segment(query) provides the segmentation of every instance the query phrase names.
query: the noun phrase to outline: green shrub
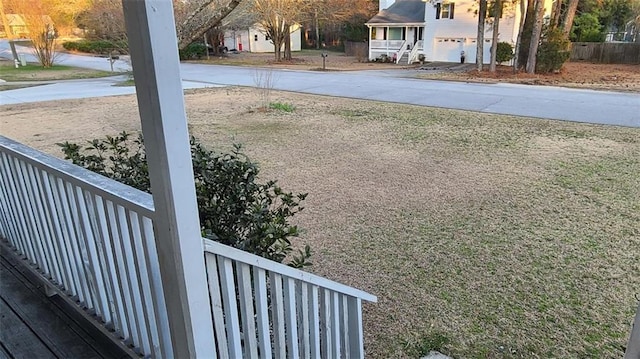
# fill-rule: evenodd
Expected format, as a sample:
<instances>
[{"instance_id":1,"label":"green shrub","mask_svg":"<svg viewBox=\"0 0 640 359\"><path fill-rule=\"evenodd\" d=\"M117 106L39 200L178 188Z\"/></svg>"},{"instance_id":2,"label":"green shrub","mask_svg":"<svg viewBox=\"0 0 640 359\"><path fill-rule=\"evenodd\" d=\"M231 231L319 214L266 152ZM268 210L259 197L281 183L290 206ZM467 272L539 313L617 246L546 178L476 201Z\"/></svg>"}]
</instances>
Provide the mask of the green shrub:
<instances>
[{"instance_id":1,"label":"green shrub","mask_svg":"<svg viewBox=\"0 0 640 359\"><path fill-rule=\"evenodd\" d=\"M298 227L289 223L290 218L302 210L301 203L307 195L285 192L273 181L258 183L259 166L242 153L240 145L235 145L231 153L220 153L208 150L192 136L191 141L191 150L200 222L205 237L282 263L291 254L290 266L300 268L311 264L308 260L311 255L308 245L296 255L292 255L291 239L299 235ZM150 184L144 144L141 136L132 141L128 133L123 132L116 137L108 136L102 140L94 139L84 148L77 144L67 142L59 143L66 158L78 165L144 191L150 192Z\"/></svg>"},{"instance_id":2,"label":"green shrub","mask_svg":"<svg viewBox=\"0 0 640 359\"><path fill-rule=\"evenodd\" d=\"M128 54L128 45L126 41L93 40L82 40L78 41L68 41L63 43L62 45L66 50L106 55L111 53L124 54Z\"/></svg>"},{"instance_id":3,"label":"green shrub","mask_svg":"<svg viewBox=\"0 0 640 359\"><path fill-rule=\"evenodd\" d=\"M207 48L204 44L200 43L192 43L182 50L179 50L179 54L180 60L185 60L198 59L206 55Z\"/></svg>"},{"instance_id":4,"label":"green shrub","mask_svg":"<svg viewBox=\"0 0 640 359\"><path fill-rule=\"evenodd\" d=\"M292 112L296 109L295 108L293 105L284 103L277 102L273 102L269 104L269 108L271 109L278 110L285 112Z\"/></svg>"},{"instance_id":5,"label":"green shrub","mask_svg":"<svg viewBox=\"0 0 640 359\"><path fill-rule=\"evenodd\" d=\"M496 61L497 63L501 63L509 61L514 57L513 47L510 43L506 42L500 42L497 44L496 57Z\"/></svg>"},{"instance_id":6,"label":"green shrub","mask_svg":"<svg viewBox=\"0 0 640 359\"><path fill-rule=\"evenodd\" d=\"M565 62L570 58L570 42L559 29L546 29L544 32L538 49L536 63L536 72L541 73L546 73L560 70Z\"/></svg>"},{"instance_id":7,"label":"green shrub","mask_svg":"<svg viewBox=\"0 0 640 359\"><path fill-rule=\"evenodd\" d=\"M571 40L579 42L604 42L606 34L602 30L603 28L597 16L590 13L583 13L576 17L571 33Z\"/></svg>"}]
</instances>

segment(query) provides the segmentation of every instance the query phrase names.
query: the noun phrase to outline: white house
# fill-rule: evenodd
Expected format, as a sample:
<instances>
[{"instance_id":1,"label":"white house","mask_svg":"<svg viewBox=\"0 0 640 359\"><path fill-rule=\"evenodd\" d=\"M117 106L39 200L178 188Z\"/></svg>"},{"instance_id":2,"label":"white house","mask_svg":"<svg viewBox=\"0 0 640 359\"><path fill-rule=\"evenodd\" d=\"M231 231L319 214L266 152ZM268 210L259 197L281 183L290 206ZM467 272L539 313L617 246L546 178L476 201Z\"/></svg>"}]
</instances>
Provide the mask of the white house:
<instances>
[{"instance_id":1,"label":"white house","mask_svg":"<svg viewBox=\"0 0 640 359\"><path fill-rule=\"evenodd\" d=\"M11 32L13 36L20 38L28 38L30 33L29 29L29 25L25 19L25 15L19 14L6 14L5 17L6 23L10 32ZM45 26L49 28L50 34L54 35L53 28L54 24L50 16L46 15L42 15L41 20L37 20L31 24L32 27L36 27L40 26L44 29ZM0 32L0 38L9 37L4 30L4 26Z\"/></svg>"},{"instance_id":2,"label":"white house","mask_svg":"<svg viewBox=\"0 0 640 359\"><path fill-rule=\"evenodd\" d=\"M397 59L397 63L412 63L418 60L421 54L426 61L459 62L463 51L465 55L465 62L475 62L476 53L478 0L380 0L378 14L366 23L369 29L369 60L384 55ZM505 5L500 23L499 41L515 44L521 15L517 5ZM486 25L483 62L489 64L492 32L491 24ZM545 8L548 13L552 0L546 0L549 4Z\"/></svg>"},{"instance_id":3,"label":"white house","mask_svg":"<svg viewBox=\"0 0 640 359\"><path fill-rule=\"evenodd\" d=\"M226 30L224 37L224 44L229 50L234 49L240 51L244 51L258 53L263 53L274 52L274 44L260 25L256 24L248 29L232 30ZM301 51L301 30L299 25L293 25L291 28L291 51Z\"/></svg>"}]
</instances>

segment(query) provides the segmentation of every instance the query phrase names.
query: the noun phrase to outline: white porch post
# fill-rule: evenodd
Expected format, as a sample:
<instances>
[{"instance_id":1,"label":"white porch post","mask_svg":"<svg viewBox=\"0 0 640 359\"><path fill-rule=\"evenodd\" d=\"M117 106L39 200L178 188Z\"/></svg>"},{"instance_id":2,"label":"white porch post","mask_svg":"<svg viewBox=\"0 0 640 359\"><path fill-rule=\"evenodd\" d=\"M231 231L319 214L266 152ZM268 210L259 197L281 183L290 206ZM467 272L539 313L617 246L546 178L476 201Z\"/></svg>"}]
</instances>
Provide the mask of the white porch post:
<instances>
[{"instance_id":1,"label":"white porch post","mask_svg":"<svg viewBox=\"0 0 640 359\"><path fill-rule=\"evenodd\" d=\"M387 25L386 30L385 36L386 44L386 51L387 57L389 54L389 34L389 28Z\"/></svg>"},{"instance_id":2,"label":"white porch post","mask_svg":"<svg viewBox=\"0 0 640 359\"><path fill-rule=\"evenodd\" d=\"M371 60L372 58L372 48L371 50L372 44L372 40L374 40L372 37L373 33L373 29L372 26L368 26L369 33L368 50L368 60Z\"/></svg>"},{"instance_id":3,"label":"white porch post","mask_svg":"<svg viewBox=\"0 0 640 359\"><path fill-rule=\"evenodd\" d=\"M413 42L409 40L410 35L411 36L409 32L409 26L406 26L405 29L405 40L404 38L405 44L405 49L407 49L407 45L409 45L408 49L413 49ZM410 56L410 51L409 53L409 58Z\"/></svg>"},{"instance_id":4,"label":"white porch post","mask_svg":"<svg viewBox=\"0 0 640 359\"><path fill-rule=\"evenodd\" d=\"M190 152L189 142L179 64L175 25L171 0L122 0L137 94L138 103L146 149L155 210L154 227L160 267L169 321L174 358L206 358L215 356L214 341L204 260Z\"/></svg>"}]
</instances>

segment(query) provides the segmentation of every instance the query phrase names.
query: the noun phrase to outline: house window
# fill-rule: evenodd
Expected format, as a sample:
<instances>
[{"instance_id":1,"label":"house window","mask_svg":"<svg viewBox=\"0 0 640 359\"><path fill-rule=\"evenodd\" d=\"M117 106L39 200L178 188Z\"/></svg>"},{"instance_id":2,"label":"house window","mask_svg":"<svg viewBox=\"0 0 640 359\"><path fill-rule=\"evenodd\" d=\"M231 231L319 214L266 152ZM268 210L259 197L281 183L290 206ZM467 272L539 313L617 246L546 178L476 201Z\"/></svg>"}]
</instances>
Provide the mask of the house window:
<instances>
[{"instance_id":1,"label":"house window","mask_svg":"<svg viewBox=\"0 0 640 359\"><path fill-rule=\"evenodd\" d=\"M389 28L389 33L388 40L402 40L403 38L403 28Z\"/></svg>"},{"instance_id":2,"label":"house window","mask_svg":"<svg viewBox=\"0 0 640 359\"><path fill-rule=\"evenodd\" d=\"M374 40L387 40L387 35L386 28L380 27L372 27L371 30L371 39Z\"/></svg>"},{"instance_id":3,"label":"house window","mask_svg":"<svg viewBox=\"0 0 640 359\"><path fill-rule=\"evenodd\" d=\"M454 17L454 11L455 3L437 3L436 6L436 19L453 19Z\"/></svg>"},{"instance_id":4,"label":"house window","mask_svg":"<svg viewBox=\"0 0 640 359\"><path fill-rule=\"evenodd\" d=\"M418 40L423 40L424 28L425 27L419 27L418 30Z\"/></svg>"}]
</instances>

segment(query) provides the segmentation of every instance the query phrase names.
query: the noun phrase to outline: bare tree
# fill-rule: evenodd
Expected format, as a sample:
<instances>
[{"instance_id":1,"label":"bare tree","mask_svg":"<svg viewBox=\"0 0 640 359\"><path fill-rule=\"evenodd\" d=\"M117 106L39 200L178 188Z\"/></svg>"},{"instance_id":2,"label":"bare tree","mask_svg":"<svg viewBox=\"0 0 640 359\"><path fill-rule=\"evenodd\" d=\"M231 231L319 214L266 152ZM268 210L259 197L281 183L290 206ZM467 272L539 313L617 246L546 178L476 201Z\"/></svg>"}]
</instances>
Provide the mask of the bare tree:
<instances>
[{"instance_id":1,"label":"bare tree","mask_svg":"<svg viewBox=\"0 0 640 359\"><path fill-rule=\"evenodd\" d=\"M56 31L62 34L71 34L76 26L76 23L79 16L91 6L92 0L41 0L44 2L50 2L51 4L50 9L48 14L52 19L56 27Z\"/></svg>"},{"instance_id":2,"label":"bare tree","mask_svg":"<svg viewBox=\"0 0 640 359\"><path fill-rule=\"evenodd\" d=\"M86 28L86 37L94 39L108 40L117 43L121 42L126 44L127 36L124 21L124 15L122 9L121 0L94 0L92 6L82 15L80 20L82 27Z\"/></svg>"},{"instance_id":3,"label":"bare tree","mask_svg":"<svg viewBox=\"0 0 640 359\"><path fill-rule=\"evenodd\" d=\"M339 25L351 19L360 17L369 18L377 13L378 7L373 1L367 0L314 0L308 2L307 13L303 15L300 21L307 21L313 24L315 40L315 46L317 50L321 47L320 34L321 28L326 26Z\"/></svg>"},{"instance_id":4,"label":"bare tree","mask_svg":"<svg viewBox=\"0 0 640 359\"><path fill-rule=\"evenodd\" d=\"M561 15L563 2L562 0L556 0L553 7L551 12L551 16L549 25L551 28L555 28L559 26L560 22Z\"/></svg>"},{"instance_id":5,"label":"bare tree","mask_svg":"<svg viewBox=\"0 0 640 359\"><path fill-rule=\"evenodd\" d=\"M525 17L523 28L519 35L521 44L520 45L520 50L518 56L518 60L517 64L519 68L526 68L526 65L529 58L529 53L531 36L534 22L535 12L535 0L522 0L527 1Z\"/></svg>"},{"instance_id":6,"label":"bare tree","mask_svg":"<svg viewBox=\"0 0 640 359\"><path fill-rule=\"evenodd\" d=\"M487 7L487 0L479 0L478 21L477 33L476 52L476 68L479 73L483 70L484 48L484 38L486 17Z\"/></svg>"},{"instance_id":7,"label":"bare tree","mask_svg":"<svg viewBox=\"0 0 640 359\"><path fill-rule=\"evenodd\" d=\"M267 36L270 37L274 45L275 61L282 61L282 49L286 42L290 38L291 26L297 22L304 11L305 7L308 3L304 0L254 0L254 5L252 10L256 16L258 22L262 27Z\"/></svg>"},{"instance_id":8,"label":"bare tree","mask_svg":"<svg viewBox=\"0 0 640 359\"><path fill-rule=\"evenodd\" d=\"M55 46L55 41L56 35L53 22L48 15L52 10L51 5L54 4L50 1L32 0L5 0L5 2L12 12L21 16L24 21L36 56L43 67L48 68L53 66L56 57Z\"/></svg>"},{"instance_id":9,"label":"bare tree","mask_svg":"<svg viewBox=\"0 0 640 359\"><path fill-rule=\"evenodd\" d=\"M18 61L18 57L14 42L13 41L14 36L8 23L8 20L5 13L3 0L0 0L0 21L2 21L4 30L8 39L9 39L9 43L12 54L14 61Z\"/></svg>"},{"instance_id":10,"label":"bare tree","mask_svg":"<svg viewBox=\"0 0 640 359\"><path fill-rule=\"evenodd\" d=\"M522 36L524 31L525 19L525 0L519 0L519 8L521 16L520 15L519 28L517 38L514 51L513 68L513 72L515 73L518 71L519 65L520 48L522 43Z\"/></svg>"},{"instance_id":11,"label":"bare tree","mask_svg":"<svg viewBox=\"0 0 640 359\"><path fill-rule=\"evenodd\" d=\"M193 0L189 1L173 0L175 15L178 47L181 51L193 42L202 38L210 30L219 26L224 18L228 15L240 4L242 0ZM126 34L121 0L94 0L92 7L86 12L82 21L91 31L96 38L115 40L126 40Z\"/></svg>"},{"instance_id":12,"label":"bare tree","mask_svg":"<svg viewBox=\"0 0 640 359\"><path fill-rule=\"evenodd\" d=\"M569 0L567 7L564 14L563 20L561 25L564 36L568 39L570 34L578 4L579 0Z\"/></svg>"},{"instance_id":13,"label":"bare tree","mask_svg":"<svg viewBox=\"0 0 640 359\"><path fill-rule=\"evenodd\" d=\"M193 42L203 37L207 31L220 25L224 18L230 14L241 2L241 0L201 0L194 2L193 6L184 19L180 22L176 18L178 42L178 48L183 49Z\"/></svg>"},{"instance_id":14,"label":"bare tree","mask_svg":"<svg viewBox=\"0 0 640 359\"><path fill-rule=\"evenodd\" d=\"M499 38L499 22L502 15L502 11L503 5L502 0L494 0L493 7L493 17L492 36L491 55L489 72L496 72L496 65L497 50Z\"/></svg>"},{"instance_id":15,"label":"bare tree","mask_svg":"<svg viewBox=\"0 0 640 359\"><path fill-rule=\"evenodd\" d=\"M536 0L534 7L534 22L532 31L531 36L528 57L526 67L526 73L534 73L536 68L536 57L542 31L543 20L544 12L544 0Z\"/></svg>"}]
</instances>

